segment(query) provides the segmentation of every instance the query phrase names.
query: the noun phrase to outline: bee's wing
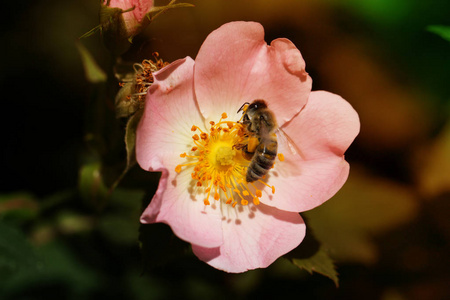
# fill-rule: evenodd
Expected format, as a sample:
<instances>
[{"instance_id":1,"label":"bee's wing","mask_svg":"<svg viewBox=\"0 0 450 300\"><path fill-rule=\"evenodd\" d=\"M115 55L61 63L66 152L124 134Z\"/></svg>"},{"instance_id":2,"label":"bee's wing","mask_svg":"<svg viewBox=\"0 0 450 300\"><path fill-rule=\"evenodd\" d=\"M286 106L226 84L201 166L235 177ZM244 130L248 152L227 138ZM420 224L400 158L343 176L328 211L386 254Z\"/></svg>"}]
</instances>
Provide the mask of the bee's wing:
<instances>
[{"instance_id":1,"label":"bee's wing","mask_svg":"<svg viewBox=\"0 0 450 300\"><path fill-rule=\"evenodd\" d=\"M290 153L293 155L298 155L302 156L300 149L298 147L292 139L280 128L278 128L276 132L276 133L278 140L279 143L284 145L286 147L285 148L289 149Z\"/></svg>"}]
</instances>

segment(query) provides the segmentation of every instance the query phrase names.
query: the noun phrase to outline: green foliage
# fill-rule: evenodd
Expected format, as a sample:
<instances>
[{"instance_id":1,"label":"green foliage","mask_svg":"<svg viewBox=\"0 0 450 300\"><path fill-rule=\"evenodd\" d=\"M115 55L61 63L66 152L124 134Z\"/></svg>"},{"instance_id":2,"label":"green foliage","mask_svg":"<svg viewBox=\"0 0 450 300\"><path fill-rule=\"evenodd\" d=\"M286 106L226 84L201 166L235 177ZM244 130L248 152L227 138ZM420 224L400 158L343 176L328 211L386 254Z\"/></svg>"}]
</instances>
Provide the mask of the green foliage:
<instances>
[{"instance_id":1,"label":"green foliage","mask_svg":"<svg viewBox=\"0 0 450 300\"><path fill-rule=\"evenodd\" d=\"M135 165L136 161L135 147L136 143L136 135L137 127L141 118L142 114L142 110L137 112L132 116L131 116L127 123L125 135L125 143L127 155L127 162L126 171L130 169L131 167Z\"/></svg>"},{"instance_id":2,"label":"green foliage","mask_svg":"<svg viewBox=\"0 0 450 300\"><path fill-rule=\"evenodd\" d=\"M106 203L107 198L109 195L109 190L105 184L104 179L102 173L102 168L100 162L94 162L85 164L81 167L79 175L79 190L83 198L88 202L94 204L98 208L103 207Z\"/></svg>"},{"instance_id":3,"label":"green foliage","mask_svg":"<svg viewBox=\"0 0 450 300\"><path fill-rule=\"evenodd\" d=\"M137 245L139 232L139 219L141 212L141 202L144 196L144 192L140 190L117 188L112 192L107 211L103 213L101 218L98 223L98 228L104 237L116 244L125 245Z\"/></svg>"},{"instance_id":4,"label":"green foliage","mask_svg":"<svg viewBox=\"0 0 450 300\"><path fill-rule=\"evenodd\" d=\"M154 20L154 19L168 10L174 8L194 7L194 5L189 3L176 3L175 4L176 0L172 0L168 5L164 6L153 7L147 15L147 17L150 22Z\"/></svg>"},{"instance_id":5,"label":"green foliage","mask_svg":"<svg viewBox=\"0 0 450 300\"><path fill-rule=\"evenodd\" d=\"M29 269L38 270L40 264L37 253L29 243L25 235L15 227L0 220L0 285L5 284L5 280L9 278L13 274Z\"/></svg>"},{"instance_id":6,"label":"green foliage","mask_svg":"<svg viewBox=\"0 0 450 300\"><path fill-rule=\"evenodd\" d=\"M106 82L107 76L105 72L103 71L89 52L79 41L76 45L79 52L80 53L85 73L85 76L88 82L93 83L97 83Z\"/></svg>"},{"instance_id":7,"label":"green foliage","mask_svg":"<svg viewBox=\"0 0 450 300\"><path fill-rule=\"evenodd\" d=\"M443 26L435 25L431 25L427 27L427 30L436 34L440 36L444 39L448 41L450 41L450 26Z\"/></svg>"},{"instance_id":8,"label":"green foliage","mask_svg":"<svg viewBox=\"0 0 450 300\"><path fill-rule=\"evenodd\" d=\"M34 219L38 213L39 209L38 204L33 196L27 193L14 193L12 194L4 195L0 195L0 220L9 221L16 223L21 223Z\"/></svg>"},{"instance_id":9,"label":"green foliage","mask_svg":"<svg viewBox=\"0 0 450 300\"><path fill-rule=\"evenodd\" d=\"M339 284L338 274L336 268L333 261L327 252L325 248L313 235L310 229L302 242L298 247L287 254L284 257L288 258L293 264L301 269L305 270L311 274L314 272L321 274L331 279L337 287Z\"/></svg>"}]
</instances>

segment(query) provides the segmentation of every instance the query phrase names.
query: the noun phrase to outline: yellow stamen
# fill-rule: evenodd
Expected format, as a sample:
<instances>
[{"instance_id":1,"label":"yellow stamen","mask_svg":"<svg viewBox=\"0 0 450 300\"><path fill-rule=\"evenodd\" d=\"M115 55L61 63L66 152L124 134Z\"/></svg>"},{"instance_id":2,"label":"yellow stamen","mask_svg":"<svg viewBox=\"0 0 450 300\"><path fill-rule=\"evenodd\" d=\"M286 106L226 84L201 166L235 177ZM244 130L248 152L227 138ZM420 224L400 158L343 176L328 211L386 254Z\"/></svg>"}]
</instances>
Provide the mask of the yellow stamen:
<instances>
[{"instance_id":1,"label":"yellow stamen","mask_svg":"<svg viewBox=\"0 0 450 300\"><path fill-rule=\"evenodd\" d=\"M180 157L186 159L186 163L177 165L174 170L179 174L185 167L189 167L189 172L196 188L194 189L195 193L203 195L204 199L203 201L206 206L210 205L211 198L223 205L231 205L232 208L238 205L246 206L250 202L254 205L259 205L262 195L262 191L255 186L253 182L247 183L245 179L247 171L250 161L244 158L241 147L236 147L236 145L247 145L250 141L246 128L240 122L227 121L223 121L228 117L226 113L222 113L219 122L209 121L210 127L208 131L203 131L200 127L193 125L190 130L194 132L198 130L199 133L192 136L192 145L189 152L180 153ZM259 181L275 192L275 187L268 185L262 177ZM282 154L277 156L282 160Z\"/></svg>"},{"instance_id":2,"label":"yellow stamen","mask_svg":"<svg viewBox=\"0 0 450 300\"><path fill-rule=\"evenodd\" d=\"M278 158L280 161L284 161L284 159L285 159L283 154L282 153L278 153Z\"/></svg>"}]
</instances>

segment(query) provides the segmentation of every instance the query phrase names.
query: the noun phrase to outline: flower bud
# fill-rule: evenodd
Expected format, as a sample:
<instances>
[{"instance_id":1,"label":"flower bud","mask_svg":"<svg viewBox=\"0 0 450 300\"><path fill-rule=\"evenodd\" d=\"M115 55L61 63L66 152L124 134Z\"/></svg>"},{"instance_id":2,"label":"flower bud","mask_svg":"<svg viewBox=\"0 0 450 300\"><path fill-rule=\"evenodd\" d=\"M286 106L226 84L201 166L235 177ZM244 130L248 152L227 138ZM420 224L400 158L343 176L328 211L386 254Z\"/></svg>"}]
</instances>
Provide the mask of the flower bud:
<instances>
[{"instance_id":1,"label":"flower bud","mask_svg":"<svg viewBox=\"0 0 450 300\"><path fill-rule=\"evenodd\" d=\"M106 47L114 53L117 54L121 54L127 50L129 46L129 40L139 33L149 21L145 16L149 13L153 6L153 0L103 0L100 10L100 22L103 36Z\"/></svg>"}]
</instances>

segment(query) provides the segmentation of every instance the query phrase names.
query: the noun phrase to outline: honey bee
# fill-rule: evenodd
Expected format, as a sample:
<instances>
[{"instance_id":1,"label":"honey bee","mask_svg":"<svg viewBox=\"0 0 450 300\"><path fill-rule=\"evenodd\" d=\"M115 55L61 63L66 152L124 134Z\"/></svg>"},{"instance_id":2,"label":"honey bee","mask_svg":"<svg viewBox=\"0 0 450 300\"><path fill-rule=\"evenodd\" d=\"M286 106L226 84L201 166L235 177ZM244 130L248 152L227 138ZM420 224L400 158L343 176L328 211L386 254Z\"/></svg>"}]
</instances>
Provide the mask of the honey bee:
<instances>
[{"instance_id":1,"label":"honey bee","mask_svg":"<svg viewBox=\"0 0 450 300\"><path fill-rule=\"evenodd\" d=\"M242 150L243 155L246 159L251 160L250 164L247 169L246 178L246 182L253 182L266 175L273 166L277 153L278 144L276 132L278 127L275 116L272 111L268 109L266 102L263 100L258 99L250 103L244 103L238 111L238 113L243 110L243 117L240 123L244 125L248 139L248 143L235 145L235 148Z\"/></svg>"}]
</instances>

